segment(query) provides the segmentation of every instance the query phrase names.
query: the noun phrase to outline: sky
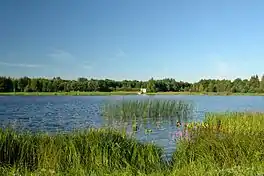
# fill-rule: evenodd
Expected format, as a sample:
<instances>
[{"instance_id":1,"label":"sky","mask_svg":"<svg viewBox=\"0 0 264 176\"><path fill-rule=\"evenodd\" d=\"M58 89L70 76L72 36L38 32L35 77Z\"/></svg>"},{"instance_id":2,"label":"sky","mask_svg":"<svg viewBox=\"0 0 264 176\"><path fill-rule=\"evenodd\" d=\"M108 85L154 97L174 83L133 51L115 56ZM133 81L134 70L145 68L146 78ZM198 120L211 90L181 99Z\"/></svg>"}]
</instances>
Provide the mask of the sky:
<instances>
[{"instance_id":1,"label":"sky","mask_svg":"<svg viewBox=\"0 0 264 176\"><path fill-rule=\"evenodd\" d=\"M46 77L50 78L58 76L65 79L75 79L79 77L102 79L106 78L118 80L131 79L141 80L171 78L191 82L197 81L204 78L224 79L247 78L255 74L263 75L264 71L264 0L110 0L44 0L28 0L24 1L12 0L1 0L0 5L0 76L20 77L24 76L35 77Z\"/></svg>"}]
</instances>

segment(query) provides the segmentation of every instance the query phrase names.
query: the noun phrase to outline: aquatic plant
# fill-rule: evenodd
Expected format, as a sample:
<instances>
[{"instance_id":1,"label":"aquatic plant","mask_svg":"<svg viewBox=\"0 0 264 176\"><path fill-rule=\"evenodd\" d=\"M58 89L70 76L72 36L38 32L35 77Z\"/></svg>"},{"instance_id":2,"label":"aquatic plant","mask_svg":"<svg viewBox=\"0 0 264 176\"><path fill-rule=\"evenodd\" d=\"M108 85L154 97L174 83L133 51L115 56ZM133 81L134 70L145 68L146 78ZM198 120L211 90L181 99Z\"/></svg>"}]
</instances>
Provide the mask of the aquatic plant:
<instances>
[{"instance_id":1,"label":"aquatic plant","mask_svg":"<svg viewBox=\"0 0 264 176\"><path fill-rule=\"evenodd\" d=\"M193 105L192 103L179 100L173 100L151 99L145 100L123 100L114 102L106 103L102 106L101 110L104 117L110 125L111 124L126 122L132 122L134 127L140 124L144 124L162 122L166 121L168 122L175 123L178 121L186 121L192 118L191 114L193 110Z\"/></svg>"}]
</instances>

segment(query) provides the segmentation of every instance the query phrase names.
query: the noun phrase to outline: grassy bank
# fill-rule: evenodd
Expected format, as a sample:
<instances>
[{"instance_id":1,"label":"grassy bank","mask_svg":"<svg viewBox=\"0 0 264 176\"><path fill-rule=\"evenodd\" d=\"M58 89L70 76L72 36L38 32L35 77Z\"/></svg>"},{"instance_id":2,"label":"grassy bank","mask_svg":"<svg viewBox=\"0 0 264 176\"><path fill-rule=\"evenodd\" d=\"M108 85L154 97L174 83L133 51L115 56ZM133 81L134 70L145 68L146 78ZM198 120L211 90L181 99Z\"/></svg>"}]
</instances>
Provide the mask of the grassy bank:
<instances>
[{"instance_id":1,"label":"grassy bank","mask_svg":"<svg viewBox=\"0 0 264 176\"><path fill-rule=\"evenodd\" d=\"M102 96L121 95L136 95L139 93L136 91L115 91L111 92L0 92L0 96ZM217 96L264 96L264 93L240 93L220 92L157 92L155 93L147 93L147 95L198 95Z\"/></svg>"},{"instance_id":2,"label":"grassy bank","mask_svg":"<svg viewBox=\"0 0 264 176\"><path fill-rule=\"evenodd\" d=\"M12 175L16 174L27 175L78 175L82 176L89 175L171 175L179 176L192 175L233 175L235 176L246 175L250 176L264 174L264 113L222 113L220 114L207 114L204 123L185 124L185 128L177 144L177 148L173 155L172 162L169 164L162 159L162 149L152 144L143 144L128 136L113 130L105 129L93 130L89 130L82 132L75 132L50 136L43 134L17 133L9 129L0 131L0 172L4 175Z\"/></svg>"},{"instance_id":3,"label":"grassy bank","mask_svg":"<svg viewBox=\"0 0 264 176\"><path fill-rule=\"evenodd\" d=\"M197 124L190 124L187 128L188 137L184 136L178 144L178 148L173 157L174 159L174 171L185 173L184 175L253 175L264 174L264 113L223 113L217 114L213 114L207 114L205 122Z\"/></svg>"}]
</instances>

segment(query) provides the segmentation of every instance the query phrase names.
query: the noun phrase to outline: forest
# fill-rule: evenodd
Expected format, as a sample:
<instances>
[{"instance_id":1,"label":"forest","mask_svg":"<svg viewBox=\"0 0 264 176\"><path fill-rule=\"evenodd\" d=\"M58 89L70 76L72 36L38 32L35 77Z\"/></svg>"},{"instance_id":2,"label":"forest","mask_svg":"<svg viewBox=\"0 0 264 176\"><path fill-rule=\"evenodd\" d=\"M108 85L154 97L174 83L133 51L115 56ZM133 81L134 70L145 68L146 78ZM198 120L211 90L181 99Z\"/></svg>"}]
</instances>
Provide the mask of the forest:
<instances>
[{"instance_id":1,"label":"forest","mask_svg":"<svg viewBox=\"0 0 264 176\"><path fill-rule=\"evenodd\" d=\"M41 78L30 78L28 77L14 78L2 76L0 78L0 92L69 92L74 91L89 92L93 92L97 91L101 92L122 91L139 91L140 88L147 88L147 92L219 92L242 93L264 93L264 74L260 79L258 75L253 75L248 79L244 79L238 78L234 80L228 80L224 79L220 80L216 79L202 79L197 82L191 83L180 81L174 79L168 78L160 80L154 80L152 77L149 81L128 80L118 81L107 79L95 79L79 78L76 80L66 80L59 77L55 77L51 79Z\"/></svg>"}]
</instances>

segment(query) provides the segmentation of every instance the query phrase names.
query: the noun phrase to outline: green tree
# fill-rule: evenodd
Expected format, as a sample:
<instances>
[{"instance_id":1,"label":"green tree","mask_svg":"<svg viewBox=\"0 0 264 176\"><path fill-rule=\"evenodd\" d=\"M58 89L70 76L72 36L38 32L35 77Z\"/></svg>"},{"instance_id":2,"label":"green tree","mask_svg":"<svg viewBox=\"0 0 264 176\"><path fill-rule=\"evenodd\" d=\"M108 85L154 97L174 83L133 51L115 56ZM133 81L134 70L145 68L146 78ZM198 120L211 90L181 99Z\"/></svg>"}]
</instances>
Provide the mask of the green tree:
<instances>
[{"instance_id":1,"label":"green tree","mask_svg":"<svg viewBox=\"0 0 264 176\"><path fill-rule=\"evenodd\" d=\"M12 78L0 77L0 92L9 92L13 91L13 83L11 79Z\"/></svg>"},{"instance_id":2,"label":"green tree","mask_svg":"<svg viewBox=\"0 0 264 176\"><path fill-rule=\"evenodd\" d=\"M29 89L34 92L40 91L39 90L39 84L37 79L32 79L31 78L30 85Z\"/></svg>"},{"instance_id":3,"label":"green tree","mask_svg":"<svg viewBox=\"0 0 264 176\"><path fill-rule=\"evenodd\" d=\"M208 92L216 92L215 86L213 82L210 82L208 86Z\"/></svg>"},{"instance_id":4,"label":"green tree","mask_svg":"<svg viewBox=\"0 0 264 176\"><path fill-rule=\"evenodd\" d=\"M30 79L27 77L21 77L23 78L19 78L18 83L18 89L22 92L24 92L26 87L29 86L30 82Z\"/></svg>"},{"instance_id":5,"label":"green tree","mask_svg":"<svg viewBox=\"0 0 264 176\"><path fill-rule=\"evenodd\" d=\"M53 92L53 85L52 81L49 81L47 85L47 92Z\"/></svg>"},{"instance_id":6,"label":"green tree","mask_svg":"<svg viewBox=\"0 0 264 176\"><path fill-rule=\"evenodd\" d=\"M150 92L156 92L156 87L155 82L153 78L151 78L148 82L147 87L147 91Z\"/></svg>"},{"instance_id":7,"label":"green tree","mask_svg":"<svg viewBox=\"0 0 264 176\"><path fill-rule=\"evenodd\" d=\"M13 92L17 92L18 91L19 93L18 84L18 80L16 79L12 79L13 88Z\"/></svg>"},{"instance_id":8,"label":"green tree","mask_svg":"<svg viewBox=\"0 0 264 176\"><path fill-rule=\"evenodd\" d=\"M258 91L260 86L260 82L258 76L259 75L254 75L253 77L252 75L249 81L249 91L250 93L254 93Z\"/></svg>"},{"instance_id":9,"label":"green tree","mask_svg":"<svg viewBox=\"0 0 264 176\"><path fill-rule=\"evenodd\" d=\"M201 83L199 86L199 90L197 91L202 92L204 91L204 87Z\"/></svg>"},{"instance_id":10,"label":"green tree","mask_svg":"<svg viewBox=\"0 0 264 176\"><path fill-rule=\"evenodd\" d=\"M260 92L262 92L263 94L264 90L264 75L262 75L260 83Z\"/></svg>"}]
</instances>

